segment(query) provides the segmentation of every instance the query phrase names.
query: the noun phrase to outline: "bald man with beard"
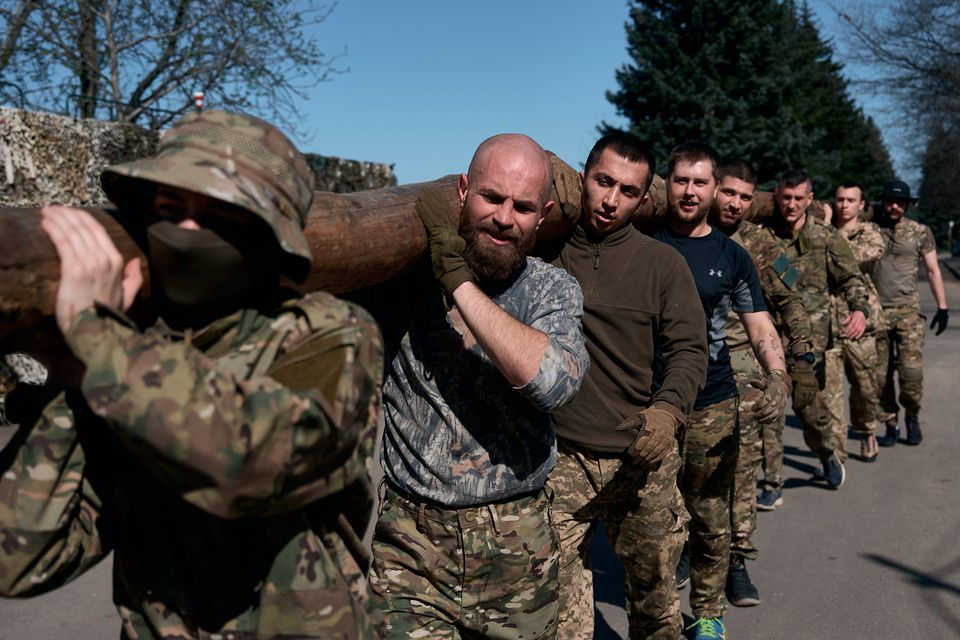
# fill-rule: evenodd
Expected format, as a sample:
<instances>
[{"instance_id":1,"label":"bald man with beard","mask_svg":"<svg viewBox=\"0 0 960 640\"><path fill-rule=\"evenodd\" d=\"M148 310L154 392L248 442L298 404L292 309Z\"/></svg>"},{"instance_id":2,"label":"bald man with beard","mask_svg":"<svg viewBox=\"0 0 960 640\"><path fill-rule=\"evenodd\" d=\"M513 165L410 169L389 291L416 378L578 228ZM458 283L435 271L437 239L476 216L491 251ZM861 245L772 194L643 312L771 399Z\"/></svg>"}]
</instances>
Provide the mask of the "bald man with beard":
<instances>
[{"instance_id":1,"label":"bald man with beard","mask_svg":"<svg viewBox=\"0 0 960 640\"><path fill-rule=\"evenodd\" d=\"M385 475L373 549L372 585L373 606L384 613L383 638L555 638L558 618L558 539L551 526L551 497L544 485L557 460L556 440L549 413L572 400L590 363L581 329L583 298L577 282L563 271L529 256L540 224L554 203L548 199L553 169L542 148L525 135L498 135L481 144L458 186L461 207L458 227L451 222L457 217L435 193L424 191L416 208L426 228L435 282L416 282L383 322L389 361L384 389L385 427L381 460Z\"/></svg>"}]
</instances>

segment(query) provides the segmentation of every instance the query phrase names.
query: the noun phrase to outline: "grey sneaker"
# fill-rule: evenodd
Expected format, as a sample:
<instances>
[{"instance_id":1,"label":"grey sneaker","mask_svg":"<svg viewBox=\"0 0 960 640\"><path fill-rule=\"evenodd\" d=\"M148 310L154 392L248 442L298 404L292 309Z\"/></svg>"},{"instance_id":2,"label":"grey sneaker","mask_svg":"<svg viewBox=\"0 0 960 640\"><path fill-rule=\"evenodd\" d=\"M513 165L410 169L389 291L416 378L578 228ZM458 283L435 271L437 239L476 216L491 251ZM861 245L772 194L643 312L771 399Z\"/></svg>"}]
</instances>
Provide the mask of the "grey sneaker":
<instances>
[{"instance_id":1,"label":"grey sneaker","mask_svg":"<svg viewBox=\"0 0 960 640\"><path fill-rule=\"evenodd\" d=\"M829 487L834 490L838 489L843 485L845 478L845 467L834 452L830 457L822 462L824 476Z\"/></svg>"},{"instance_id":2,"label":"grey sneaker","mask_svg":"<svg viewBox=\"0 0 960 640\"><path fill-rule=\"evenodd\" d=\"M758 497L757 500L757 509L763 511L772 511L783 504L782 489L764 489Z\"/></svg>"}]
</instances>

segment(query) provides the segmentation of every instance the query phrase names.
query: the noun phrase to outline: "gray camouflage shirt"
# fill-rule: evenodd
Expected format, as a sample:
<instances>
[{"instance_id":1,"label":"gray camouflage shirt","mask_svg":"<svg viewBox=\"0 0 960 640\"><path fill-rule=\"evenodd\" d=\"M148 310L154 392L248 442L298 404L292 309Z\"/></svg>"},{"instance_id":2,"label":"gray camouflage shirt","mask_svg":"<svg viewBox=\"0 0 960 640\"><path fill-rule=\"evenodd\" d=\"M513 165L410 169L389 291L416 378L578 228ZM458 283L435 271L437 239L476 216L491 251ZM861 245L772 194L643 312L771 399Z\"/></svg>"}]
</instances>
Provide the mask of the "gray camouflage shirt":
<instances>
[{"instance_id":1,"label":"gray camouflage shirt","mask_svg":"<svg viewBox=\"0 0 960 640\"><path fill-rule=\"evenodd\" d=\"M492 300L516 319L546 334L549 342L536 376L523 387L515 388L506 381L477 343L457 331L454 312L445 312L440 296L418 296L417 304L408 305L408 326L387 369L383 394L385 425L381 462L388 480L405 494L453 508L494 502L542 488L556 461L556 440L549 413L573 399L590 364L581 327L583 300L579 285L570 275L535 258L528 258L526 267L506 289L486 292Z\"/></svg>"}]
</instances>

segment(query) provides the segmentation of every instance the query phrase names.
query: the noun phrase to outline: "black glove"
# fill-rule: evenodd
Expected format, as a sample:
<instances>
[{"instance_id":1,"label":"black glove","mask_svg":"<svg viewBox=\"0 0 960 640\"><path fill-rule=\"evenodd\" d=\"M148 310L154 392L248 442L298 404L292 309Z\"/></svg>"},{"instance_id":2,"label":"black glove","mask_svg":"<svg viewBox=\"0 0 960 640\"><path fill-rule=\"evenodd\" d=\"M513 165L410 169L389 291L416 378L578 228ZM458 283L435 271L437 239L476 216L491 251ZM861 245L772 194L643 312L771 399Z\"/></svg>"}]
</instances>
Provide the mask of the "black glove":
<instances>
[{"instance_id":1,"label":"black glove","mask_svg":"<svg viewBox=\"0 0 960 640\"><path fill-rule=\"evenodd\" d=\"M465 282L476 282L476 278L464 259L465 241L459 234L455 223L456 217L446 202L430 188L423 188L415 208L427 234L433 274L448 296L452 296L454 290Z\"/></svg>"},{"instance_id":2,"label":"black glove","mask_svg":"<svg viewBox=\"0 0 960 640\"><path fill-rule=\"evenodd\" d=\"M948 323L948 309L938 309L931 322L930 327L932 329L936 327L935 335L939 336L946 328Z\"/></svg>"}]
</instances>

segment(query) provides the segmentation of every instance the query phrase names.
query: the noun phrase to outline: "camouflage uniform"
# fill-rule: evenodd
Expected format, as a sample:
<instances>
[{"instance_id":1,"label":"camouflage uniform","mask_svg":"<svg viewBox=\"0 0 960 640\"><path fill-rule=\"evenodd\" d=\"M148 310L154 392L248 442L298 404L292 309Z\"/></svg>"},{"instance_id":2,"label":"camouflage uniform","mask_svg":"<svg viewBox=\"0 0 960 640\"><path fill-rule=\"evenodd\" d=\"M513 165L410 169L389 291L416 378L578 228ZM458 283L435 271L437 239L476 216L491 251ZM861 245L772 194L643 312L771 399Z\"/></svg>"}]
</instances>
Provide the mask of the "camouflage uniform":
<instances>
[{"instance_id":1,"label":"camouflage uniform","mask_svg":"<svg viewBox=\"0 0 960 640\"><path fill-rule=\"evenodd\" d=\"M738 314L730 311L725 329L731 354L731 363L740 396L739 413L740 440L731 499L731 553L751 559L756 559L757 549L751 537L756 529L756 487L763 465L765 448L772 454L779 451L779 457L765 472L765 479L772 488L782 488L782 445L783 417L772 423L762 424L753 417L753 405L763 393L749 384L763 378L763 372L755 357ZM771 304L771 313L777 315L790 338L788 353L804 353L810 350L810 325L798 293L793 288L800 273L790 264L779 245L759 227L743 220L730 237L747 249L754 261L766 299Z\"/></svg>"},{"instance_id":2,"label":"camouflage uniform","mask_svg":"<svg viewBox=\"0 0 960 640\"><path fill-rule=\"evenodd\" d=\"M63 333L68 346L86 368L80 388L61 393L5 453L6 466L0 484L0 593L25 597L48 591L73 579L113 551L114 595L125 638L367 638L371 636L364 573L366 557L358 540L372 509L368 470L379 413L383 354L379 331L365 311L319 292L284 304L270 315L247 307L182 335L161 322L142 333L120 314L99 305L82 310ZM109 196L130 215L152 210L152 181L206 194L241 207L268 222L282 249L309 266L309 248L301 231L312 197L312 176L302 156L278 130L256 118L214 111L189 116L169 130L155 158L110 167L102 180Z\"/></svg>"},{"instance_id":3,"label":"camouflage uniform","mask_svg":"<svg viewBox=\"0 0 960 640\"><path fill-rule=\"evenodd\" d=\"M5 542L0 553L0 577L4 595L30 596L67 583L113 550L115 594L125 637L195 637L199 634L233 632L237 638L269 638L283 635L367 638L361 565L348 552L346 537L332 513L350 513L355 529L362 532L368 506L367 467L376 427L381 354L377 328L363 312L325 295L314 295L272 318L247 310L196 333L189 345L158 328L142 334L102 309L82 312L65 337L87 368L80 395L70 390L47 407L0 481L0 531Z\"/></svg>"},{"instance_id":4,"label":"camouflage uniform","mask_svg":"<svg viewBox=\"0 0 960 640\"><path fill-rule=\"evenodd\" d=\"M813 351L817 358L816 370L821 391L825 389L824 366L824 355L829 345L831 321L830 293L840 293L850 310L859 310L869 317L866 287L850 245L837 231L820 220L808 214L804 225L795 238L778 214L770 223L769 231L777 237L787 256L800 272L797 288L811 323ZM828 412L824 399L819 394L816 403L797 412L804 427L804 438L807 445L821 460L829 459L839 447L830 425Z\"/></svg>"},{"instance_id":5,"label":"camouflage uniform","mask_svg":"<svg viewBox=\"0 0 960 640\"><path fill-rule=\"evenodd\" d=\"M877 381L881 390L879 419L887 423L896 423L899 408L894 387L894 371L899 375L899 402L908 416L917 416L921 408L923 372L924 317L920 314L919 295L917 287L918 259L937 248L932 233L928 227L908 218L902 218L895 226L881 228L889 246L886 254L873 267L872 274L887 323L887 330L879 332L877 343Z\"/></svg>"},{"instance_id":6,"label":"camouflage uniform","mask_svg":"<svg viewBox=\"0 0 960 640\"><path fill-rule=\"evenodd\" d=\"M435 284L415 281L385 313L383 323L392 355L384 385L385 427L381 457L386 482L374 539L371 581L374 607L384 613L384 638L456 638L459 634L509 639L554 637L556 633L559 547L551 522L549 492L543 487L556 462L556 439L548 413L574 397L589 363L580 326L583 294L571 276L535 258L528 258L525 268L509 285L488 295L516 319L548 335L548 345L536 376L521 388L512 387L466 329L456 307L448 310Z\"/></svg>"},{"instance_id":7,"label":"camouflage uniform","mask_svg":"<svg viewBox=\"0 0 960 640\"><path fill-rule=\"evenodd\" d=\"M874 433L879 395L879 390L876 381L876 335L885 330L884 315L878 302L876 288L868 275L873 265L884 255L886 244L879 228L871 222L861 221L853 231L838 230L847 240L859 264L867 291L870 311L865 334L857 340L849 340L844 336L843 321L848 315L846 308L839 296L831 295L831 312L832 348L827 352L825 360L825 398L830 416L833 434L840 445L836 451L843 461L847 455L842 447L847 435L847 422L844 415L843 396L843 372L847 375L851 385L850 398L851 423L859 435L866 436Z\"/></svg>"}]
</instances>

